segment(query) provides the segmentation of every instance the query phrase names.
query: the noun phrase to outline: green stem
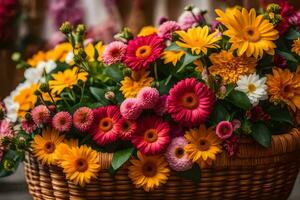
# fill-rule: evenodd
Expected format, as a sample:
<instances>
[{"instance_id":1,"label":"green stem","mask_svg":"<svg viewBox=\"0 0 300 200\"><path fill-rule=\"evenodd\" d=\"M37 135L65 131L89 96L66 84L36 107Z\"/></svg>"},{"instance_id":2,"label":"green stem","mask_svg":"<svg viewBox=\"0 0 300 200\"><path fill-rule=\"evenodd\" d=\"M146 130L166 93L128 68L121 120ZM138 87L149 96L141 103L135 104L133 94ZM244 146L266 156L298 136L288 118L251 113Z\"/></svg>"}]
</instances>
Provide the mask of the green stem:
<instances>
[{"instance_id":1,"label":"green stem","mask_svg":"<svg viewBox=\"0 0 300 200\"><path fill-rule=\"evenodd\" d=\"M155 80L158 81L158 76L157 67L157 63L155 61L154 66L154 68Z\"/></svg>"},{"instance_id":2,"label":"green stem","mask_svg":"<svg viewBox=\"0 0 300 200\"><path fill-rule=\"evenodd\" d=\"M167 78L164 85L167 86L171 79L172 78L172 74L170 74Z\"/></svg>"}]
</instances>

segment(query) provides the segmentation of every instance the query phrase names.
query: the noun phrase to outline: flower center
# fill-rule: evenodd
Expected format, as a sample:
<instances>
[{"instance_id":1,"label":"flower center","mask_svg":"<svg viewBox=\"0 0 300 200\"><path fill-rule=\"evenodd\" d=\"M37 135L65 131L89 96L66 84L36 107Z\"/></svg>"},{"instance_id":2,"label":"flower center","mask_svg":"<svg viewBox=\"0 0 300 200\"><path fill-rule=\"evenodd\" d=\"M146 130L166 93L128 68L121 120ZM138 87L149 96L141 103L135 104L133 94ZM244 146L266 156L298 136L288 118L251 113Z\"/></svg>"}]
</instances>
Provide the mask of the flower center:
<instances>
[{"instance_id":1,"label":"flower center","mask_svg":"<svg viewBox=\"0 0 300 200\"><path fill-rule=\"evenodd\" d=\"M255 85L251 83L251 84L248 85L248 89L250 93L251 91L251 93L255 91L256 90L256 86Z\"/></svg>"},{"instance_id":2,"label":"flower center","mask_svg":"<svg viewBox=\"0 0 300 200\"><path fill-rule=\"evenodd\" d=\"M142 46L137 49L135 54L137 58L144 59L150 56L152 52L152 50L151 46L147 45L143 45L145 46Z\"/></svg>"},{"instance_id":3,"label":"flower center","mask_svg":"<svg viewBox=\"0 0 300 200\"><path fill-rule=\"evenodd\" d=\"M127 120L123 122L121 126L121 130L124 131L128 131L130 127L130 122L128 122Z\"/></svg>"},{"instance_id":4,"label":"flower center","mask_svg":"<svg viewBox=\"0 0 300 200\"><path fill-rule=\"evenodd\" d=\"M210 146L210 142L205 139L201 139L199 142L199 150L201 151L205 151L209 150L211 145Z\"/></svg>"},{"instance_id":5,"label":"flower center","mask_svg":"<svg viewBox=\"0 0 300 200\"><path fill-rule=\"evenodd\" d=\"M88 113L80 113L79 118L80 123L84 123L87 122L88 117L87 114Z\"/></svg>"},{"instance_id":6,"label":"flower center","mask_svg":"<svg viewBox=\"0 0 300 200\"><path fill-rule=\"evenodd\" d=\"M260 34L258 30L252 27L246 27L244 31L245 37L245 39L251 42L258 42L260 39Z\"/></svg>"},{"instance_id":7,"label":"flower center","mask_svg":"<svg viewBox=\"0 0 300 200\"><path fill-rule=\"evenodd\" d=\"M198 105L198 100L197 96L193 93L187 93L183 95L181 100L182 104L185 108L191 109L195 109Z\"/></svg>"},{"instance_id":8,"label":"flower center","mask_svg":"<svg viewBox=\"0 0 300 200\"><path fill-rule=\"evenodd\" d=\"M157 166L155 165L156 164L150 161L149 161L145 163L144 164L142 167L142 171L144 176L148 177L152 177L156 175L157 173Z\"/></svg>"},{"instance_id":9,"label":"flower center","mask_svg":"<svg viewBox=\"0 0 300 200\"><path fill-rule=\"evenodd\" d=\"M113 49L111 52L111 56L113 57L115 57L119 56L120 52L119 49L115 48L117 49Z\"/></svg>"},{"instance_id":10,"label":"flower center","mask_svg":"<svg viewBox=\"0 0 300 200\"><path fill-rule=\"evenodd\" d=\"M158 137L157 131L154 129L150 129L146 131L145 130L144 136L144 140L150 143L152 143L156 141L157 141Z\"/></svg>"},{"instance_id":11,"label":"flower center","mask_svg":"<svg viewBox=\"0 0 300 200\"><path fill-rule=\"evenodd\" d=\"M99 124L99 126L100 130L101 130L105 132L106 132L112 129L113 127L113 122L111 118L107 117L102 119L101 120Z\"/></svg>"},{"instance_id":12,"label":"flower center","mask_svg":"<svg viewBox=\"0 0 300 200\"><path fill-rule=\"evenodd\" d=\"M85 172L88 168L88 164L86 160L82 158L80 158L75 161L75 165L76 171L83 172Z\"/></svg>"},{"instance_id":13,"label":"flower center","mask_svg":"<svg viewBox=\"0 0 300 200\"><path fill-rule=\"evenodd\" d=\"M44 145L44 151L48 154L50 154L54 152L55 150L55 144L51 141L47 141Z\"/></svg>"},{"instance_id":14,"label":"flower center","mask_svg":"<svg viewBox=\"0 0 300 200\"><path fill-rule=\"evenodd\" d=\"M179 159L183 157L184 155L184 149L180 147L179 147L175 149L175 156Z\"/></svg>"}]
</instances>

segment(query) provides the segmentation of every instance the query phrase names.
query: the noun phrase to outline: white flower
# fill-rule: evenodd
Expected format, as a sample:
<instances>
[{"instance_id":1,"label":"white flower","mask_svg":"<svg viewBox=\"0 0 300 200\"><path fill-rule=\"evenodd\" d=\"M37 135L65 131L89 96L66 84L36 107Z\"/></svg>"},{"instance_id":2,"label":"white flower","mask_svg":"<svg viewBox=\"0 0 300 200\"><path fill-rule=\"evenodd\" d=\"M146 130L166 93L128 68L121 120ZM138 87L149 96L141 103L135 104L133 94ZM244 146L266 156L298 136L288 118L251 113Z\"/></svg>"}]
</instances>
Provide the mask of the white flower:
<instances>
[{"instance_id":1,"label":"white flower","mask_svg":"<svg viewBox=\"0 0 300 200\"><path fill-rule=\"evenodd\" d=\"M35 83L39 82L43 75L43 73L44 69L43 69L40 64L39 68L38 66L35 68L29 68L25 70L24 75L24 76L26 80L27 81L31 83Z\"/></svg>"},{"instance_id":2,"label":"white flower","mask_svg":"<svg viewBox=\"0 0 300 200\"><path fill-rule=\"evenodd\" d=\"M42 61L37 64L37 68L39 68L43 70L44 73L44 70L47 74L51 72L52 70L56 69L57 65L55 62L56 61L50 60L49 60L46 62Z\"/></svg>"},{"instance_id":3,"label":"white flower","mask_svg":"<svg viewBox=\"0 0 300 200\"><path fill-rule=\"evenodd\" d=\"M240 76L240 78L237 82L237 87L234 89L243 92L247 95L250 100L251 104L256 105L258 104L260 100L264 100L268 98L267 93L267 87L265 83L267 79L265 78L267 77L260 78L258 77L260 76L255 73L248 76Z\"/></svg>"},{"instance_id":4,"label":"white flower","mask_svg":"<svg viewBox=\"0 0 300 200\"><path fill-rule=\"evenodd\" d=\"M71 64L73 61L74 56L73 51L70 51L66 56L65 61L67 64Z\"/></svg>"}]
</instances>

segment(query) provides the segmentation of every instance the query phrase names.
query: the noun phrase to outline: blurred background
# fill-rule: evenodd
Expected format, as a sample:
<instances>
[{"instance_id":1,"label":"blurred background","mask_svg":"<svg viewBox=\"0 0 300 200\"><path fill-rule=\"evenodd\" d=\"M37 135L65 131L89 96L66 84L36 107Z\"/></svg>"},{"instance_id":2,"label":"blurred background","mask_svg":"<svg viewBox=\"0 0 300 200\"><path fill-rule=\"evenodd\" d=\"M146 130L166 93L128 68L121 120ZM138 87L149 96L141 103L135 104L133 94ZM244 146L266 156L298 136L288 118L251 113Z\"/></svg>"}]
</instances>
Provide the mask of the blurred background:
<instances>
[{"instance_id":1,"label":"blurred background","mask_svg":"<svg viewBox=\"0 0 300 200\"><path fill-rule=\"evenodd\" d=\"M11 60L11 56L13 52L20 52L26 60L28 58L39 50L45 50L53 47L58 43L64 40L64 36L57 31L61 23L67 20L74 24L84 23L87 24L88 30L87 37L95 38L109 43L113 38L112 36L120 31L123 26L127 26L131 28L134 33L138 32L142 26L149 25L158 25L161 18L166 18L176 20L183 10L184 6L191 3L203 10L207 10L206 18L209 22L215 17L213 10L216 8L224 8L239 5L249 8L253 7L257 8L266 6L269 2L276 2L276 0L0 0L0 98L4 98L22 79L23 75L23 70L17 70L15 65ZM0 200L29 200L30 197L27 192L22 166L21 165L17 173L10 177L4 179L0 179ZM299 177L292 194L289 200L300 200L300 179ZM289 0L297 10L300 8L300 0Z\"/></svg>"}]
</instances>

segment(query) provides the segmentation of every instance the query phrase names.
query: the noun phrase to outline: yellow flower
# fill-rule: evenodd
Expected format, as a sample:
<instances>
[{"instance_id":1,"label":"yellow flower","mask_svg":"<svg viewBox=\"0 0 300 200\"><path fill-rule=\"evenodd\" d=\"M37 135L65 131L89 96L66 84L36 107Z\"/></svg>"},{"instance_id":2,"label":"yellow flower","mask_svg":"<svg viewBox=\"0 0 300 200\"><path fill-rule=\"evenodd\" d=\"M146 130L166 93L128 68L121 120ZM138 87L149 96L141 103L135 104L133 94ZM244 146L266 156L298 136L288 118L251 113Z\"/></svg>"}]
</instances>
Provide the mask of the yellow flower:
<instances>
[{"instance_id":1,"label":"yellow flower","mask_svg":"<svg viewBox=\"0 0 300 200\"><path fill-rule=\"evenodd\" d=\"M248 75L254 72L256 67L256 61L257 61L254 57L250 57L242 56L234 57L231 52L223 51L219 52L221 53L215 53L211 54L209 58L213 65L208 68L210 73L215 76L220 76L225 84L234 83L236 83L241 75Z\"/></svg>"},{"instance_id":2,"label":"yellow flower","mask_svg":"<svg viewBox=\"0 0 300 200\"><path fill-rule=\"evenodd\" d=\"M67 179L71 181L77 185L84 187L86 184L91 182L91 180L96 178L98 173L100 170L100 166L98 158L98 153L89 147L85 145L84 145L80 147L74 147L67 151L63 157L60 166L62 167Z\"/></svg>"},{"instance_id":3,"label":"yellow flower","mask_svg":"<svg viewBox=\"0 0 300 200\"><path fill-rule=\"evenodd\" d=\"M105 47L103 43L101 41L99 42L94 46L92 43L90 43L85 47L85 51L88 57L88 61L91 62L95 61L95 48L97 51L98 56L97 59L98 61L102 61L102 54L104 50Z\"/></svg>"},{"instance_id":4,"label":"yellow flower","mask_svg":"<svg viewBox=\"0 0 300 200\"><path fill-rule=\"evenodd\" d=\"M39 51L39 52L35 54L30 58L27 61L28 64L32 66L30 67L36 67L39 62L47 60L47 54L45 52L41 51Z\"/></svg>"},{"instance_id":5,"label":"yellow flower","mask_svg":"<svg viewBox=\"0 0 300 200\"><path fill-rule=\"evenodd\" d=\"M145 36L150 35L156 33L157 33L157 29L155 27L151 26L146 26L144 27L140 30L140 31L137 36Z\"/></svg>"},{"instance_id":6,"label":"yellow flower","mask_svg":"<svg viewBox=\"0 0 300 200\"><path fill-rule=\"evenodd\" d=\"M67 42L59 44L55 47L55 48L47 52L47 58L48 60L52 60L56 61L65 62L67 54L73 50L73 48L71 44Z\"/></svg>"},{"instance_id":7,"label":"yellow flower","mask_svg":"<svg viewBox=\"0 0 300 200\"><path fill-rule=\"evenodd\" d=\"M291 51L295 53L299 56L300 56L300 38L297 38L297 39L293 41L292 47Z\"/></svg>"},{"instance_id":8,"label":"yellow flower","mask_svg":"<svg viewBox=\"0 0 300 200\"><path fill-rule=\"evenodd\" d=\"M151 77L148 77L150 73L150 72L145 70L142 70L138 71L132 71L131 77L126 76L121 82L121 86L120 90L123 94L125 98L127 98L136 97L136 96L138 93L143 87L150 86L153 80L155 80Z\"/></svg>"},{"instance_id":9,"label":"yellow flower","mask_svg":"<svg viewBox=\"0 0 300 200\"><path fill-rule=\"evenodd\" d=\"M217 48L220 46L219 45L215 43L221 39L221 37L217 35L220 33L216 32L209 34L209 30L208 26L203 26L205 27L201 27L191 28L186 31L188 32L182 31L176 31L176 32L180 37L180 41L176 41L176 44L181 47L191 49L192 53L197 55L201 53L202 52L207 55L207 49L210 48Z\"/></svg>"},{"instance_id":10,"label":"yellow flower","mask_svg":"<svg viewBox=\"0 0 300 200\"><path fill-rule=\"evenodd\" d=\"M286 104L290 106L293 111L295 112L300 109L300 74L293 73L291 72L287 69L283 70L279 68L274 68L273 70L273 74L271 75L267 75L267 79L268 93L270 96L270 101L273 102L277 103L281 101L285 102Z\"/></svg>"},{"instance_id":11,"label":"yellow flower","mask_svg":"<svg viewBox=\"0 0 300 200\"><path fill-rule=\"evenodd\" d=\"M253 55L255 58L262 57L264 51L270 55L274 55L274 50L276 46L273 41L279 38L278 32L268 20L264 19L263 15L256 16L256 12L255 9L251 9L249 13L244 7L241 12L239 9L234 9L233 15L228 12L224 12L216 8L216 12L219 17L217 20L224 24L228 30L224 31L224 35L230 36L230 43L232 43L231 50L237 49L238 56L245 54L249 57Z\"/></svg>"},{"instance_id":12,"label":"yellow flower","mask_svg":"<svg viewBox=\"0 0 300 200\"><path fill-rule=\"evenodd\" d=\"M56 164L55 157L55 151L57 146L63 141L64 137L59 135L59 133L53 129L43 129L42 134L42 136L38 135L35 136L32 143L33 153L37 158L43 165L47 164L48 165L52 165Z\"/></svg>"},{"instance_id":13,"label":"yellow flower","mask_svg":"<svg viewBox=\"0 0 300 200\"><path fill-rule=\"evenodd\" d=\"M207 130L204 124L200 125L199 129L195 128L187 131L186 132L184 136L187 140L189 143L185 148L186 152L188 153L190 158L193 162L197 162L200 166L201 167L205 167L211 165L212 163L216 158L216 154L220 153L222 151L221 148L221 144L222 142L217 136L213 130L213 127L209 127Z\"/></svg>"},{"instance_id":14,"label":"yellow flower","mask_svg":"<svg viewBox=\"0 0 300 200\"><path fill-rule=\"evenodd\" d=\"M133 164L129 167L129 171L128 175L129 177L133 182L137 188L143 187L144 191L149 191L154 189L158 187L162 184L166 183L170 172L170 169L168 168L168 164L163 156L159 155L155 156L148 156L142 155L139 151L137 155L139 159L134 159L130 161Z\"/></svg>"},{"instance_id":15,"label":"yellow flower","mask_svg":"<svg viewBox=\"0 0 300 200\"><path fill-rule=\"evenodd\" d=\"M202 61L199 59L195 60L193 63L196 67L194 69L195 71L201 74L202 73L204 68L203 65Z\"/></svg>"},{"instance_id":16,"label":"yellow flower","mask_svg":"<svg viewBox=\"0 0 300 200\"><path fill-rule=\"evenodd\" d=\"M54 154L54 158L58 165L60 165L62 160L63 160L63 158L67 153L67 152L71 150L71 148L75 147L79 147L79 143L77 139L71 139L69 140L64 140L62 143L58 144Z\"/></svg>"},{"instance_id":17,"label":"yellow flower","mask_svg":"<svg viewBox=\"0 0 300 200\"><path fill-rule=\"evenodd\" d=\"M79 80L84 81L88 80L87 79L88 73L83 71L80 71L80 69L76 67L72 68L74 69L67 69L63 72L59 72L55 74L52 75L53 78L54 79L49 81L49 86L53 93L59 94L66 88L72 89L74 85L76 85L77 84Z\"/></svg>"},{"instance_id":18,"label":"yellow flower","mask_svg":"<svg viewBox=\"0 0 300 200\"><path fill-rule=\"evenodd\" d=\"M176 64L181 58L185 53L184 51L164 51L162 54L162 59L164 59L164 64L171 63L175 66L176 66Z\"/></svg>"},{"instance_id":19,"label":"yellow flower","mask_svg":"<svg viewBox=\"0 0 300 200\"><path fill-rule=\"evenodd\" d=\"M29 87L27 87L23 89L14 97L13 101L18 103L19 105L19 107L17 113L19 117L24 118L26 113L32 108L33 108L35 104L37 101L37 95L36 97L35 92L39 87L39 85L35 83Z\"/></svg>"}]
</instances>

